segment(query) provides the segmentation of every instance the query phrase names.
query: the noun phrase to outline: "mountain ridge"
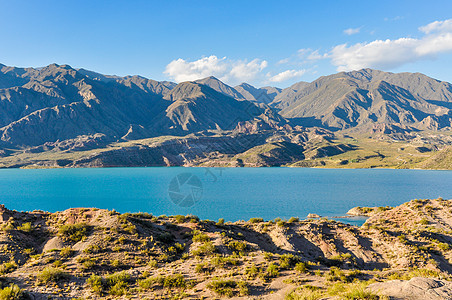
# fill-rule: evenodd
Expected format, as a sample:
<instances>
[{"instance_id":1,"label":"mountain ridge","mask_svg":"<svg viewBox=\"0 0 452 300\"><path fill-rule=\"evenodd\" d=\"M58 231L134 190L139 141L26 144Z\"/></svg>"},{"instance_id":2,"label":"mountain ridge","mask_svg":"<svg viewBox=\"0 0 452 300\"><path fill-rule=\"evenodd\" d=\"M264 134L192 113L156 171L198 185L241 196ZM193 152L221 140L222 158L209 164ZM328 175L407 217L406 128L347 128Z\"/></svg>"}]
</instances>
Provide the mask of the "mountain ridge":
<instances>
[{"instance_id":1,"label":"mountain ridge","mask_svg":"<svg viewBox=\"0 0 452 300\"><path fill-rule=\"evenodd\" d=\"M224 155L236 165L258 162L265 164L285 164L318 157L315 153L327 153L332 156L355 149L332 141L348 134L359 135L370 135L382 140L391 139L410 142L416 138L432 142L436 150L450 144L447 134L451 131L452 113L452 85L418 73L392 73L369 69L339 73L321 77L311 83L299 82L287 88L267 87L258 88L246 83L233 87L212 76L194 81L177 83L166 81L157 81L140 76L125 76L105 75L80 68L75 69L68 65L52 64L42 68L19 68L0 65L0 162L29 153L42 153L50 149L69 152L106 147L111 147L112 143L118 143L169 136L173 139L199 137L207 137L212 145L219 145L224 142L218 142L221 136L232 137L228 143L236 150L227 151L224 144L219 153L214 146L206 148L206 141L193 140L207 152L197 152L199 157L188 160L175 159L172 163L196 164L210 156L215 161ZM244 162L240 154L247 152L256 157ZM300 134L307 131L318 133L301 138ZM431 131L441 134L440 140L427 132ZM184 156L188 148L180 148L179 156ZM319 150L324 149L342 149L338 151ZM30 158L25 158L26 164L31 163Z\"/></svg>"}]
</instances>

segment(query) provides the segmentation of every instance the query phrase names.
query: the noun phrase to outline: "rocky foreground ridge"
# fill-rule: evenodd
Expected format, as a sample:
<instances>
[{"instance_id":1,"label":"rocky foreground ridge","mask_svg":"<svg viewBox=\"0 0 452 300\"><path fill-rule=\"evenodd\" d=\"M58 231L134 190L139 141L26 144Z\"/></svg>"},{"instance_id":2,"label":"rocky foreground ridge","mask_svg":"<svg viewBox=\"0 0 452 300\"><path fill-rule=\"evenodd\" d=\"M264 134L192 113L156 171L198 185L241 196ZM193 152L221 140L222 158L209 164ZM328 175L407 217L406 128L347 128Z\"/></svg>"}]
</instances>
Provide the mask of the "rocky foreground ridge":
<instances>
[{"instance_id":1,"label":"rocky foreground ridge","mask_svg":"<svg viewBox=\"0 0 452 300\"><path fill-rule=\"evenodd\" d=\"M247 299L387 299L448 299L452 296L451 278L452 269L452 200L414 200L394 208L383 208L373 214L361 228L326 219L297 219L265 221L259 218L235 222L200 220L194 216L155 216L146 213L126 214L95 208L76 208L54 213L40 211L26 212L11 211L4 207L0 208L0 270L2 287L0 299L109 299L125 297L131 299L213 299L233 297Z\"/></svg>"}]
</instances>

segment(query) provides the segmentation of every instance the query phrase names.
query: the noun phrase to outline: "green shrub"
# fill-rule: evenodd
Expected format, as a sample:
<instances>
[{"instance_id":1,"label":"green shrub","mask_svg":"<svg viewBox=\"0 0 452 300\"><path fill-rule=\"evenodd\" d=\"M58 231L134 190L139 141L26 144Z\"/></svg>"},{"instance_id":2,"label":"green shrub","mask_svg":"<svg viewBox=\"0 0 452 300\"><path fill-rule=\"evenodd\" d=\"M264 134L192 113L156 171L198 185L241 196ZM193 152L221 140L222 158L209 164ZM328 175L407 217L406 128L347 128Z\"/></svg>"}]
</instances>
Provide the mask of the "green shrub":
<instances>
[{"instance_id":1,"label":"green shrub","mask_svg":"<svg viewBox=\"0 0 452 300\"><path fill-rule=\"evenodd\" d=\"M192 252L194 256L206 256L211 255L217 251L216 247L214 246L212 242L208 242L202 245Z\"/></svg>"},{"instance_id":2,"label":"green shrub","mask_svg":"<svg viewBox=\"0 0 452 300\"><path fill-rule=\"evenodd\" d=\"M97 245L89 245L88 247L83 250L83 252L89 254L96 253L100 251L100 247Z\"/></svg>"},{"instance_id":3,"label":"green shrub","mask_svg":"<svg viewBox=\"0 0 452 300\"><path fill-rule=\"evenodd\" d=\"M53 266L56 267L61 267L63 264L61 260L57 260L53 262Z\"/></svg>"},{"instance_id":4,"label":"green shrub","mask_svg":"<svg viewBox=\"0 0 452 300\"><path fill-rule=\"evenodd\" d=\"M21 226L17 227L18 230L29 233L30 231L31 233L34 229L34 228L30 222L26 222L28 223L23 223Z\"/></svg>"},{"instance_id":5,"label":"green shrub","mask_svg":"<svg viewBox=\"0 0 452 300\"><path fill-rule=\"evenodd\" d=\"M187 284L185 279L183 275L179 274L174 274L176 275L169 275L165 277L163 282L163 286L167 288L185 288Z\"/></svg>"},{"instance_id":6,"label":"green shrub","mask_svg":"<svg viewBox=\"0 0 452 300\"><path fill-rule=\"evenodd\" d=\"M237 266L239 263L240 262L236 259L229 257L221 257L217 256L219 257L214 257L211 261L212 265L216 267L225 268L231 266Z\"/></svg>"},{"instance_id":7,"label":"green shrub","mask_svg":"<svg viewBox=\"0 0 452 300\"><path fill-rule=\"evenodd\" d=\"M184 223L186 219L186 217L182 215L178 215L174 216L174 217L176 221L176 223Z\"/></svg>"},{"instance_id":8,"label":"green shrub","mask_svg":"<svg viewBox=\"0 0 452 300\"><path fill-rule=\"evenodd\" d=\"M319 287L312 286L308 285L304 285L291 292L286 296L286 300L315 300L322 299L324 298L324 294L320 289Z\"/></svg>"},{"instance_id":9,"label":"green shrub","mask_svg":"<svg viewBox=\"0 0 452 300\"><path fill-rule=\"evenodd\" d=\"M199 231L196 230L192 232L193 235L192 240L193 242L197 242L206 243L210 241L210 238L205 234Z\"/></svg>"},{"instance_id":10,"label":"green shrub","mask_svg":"<svg viewBox=\"0 0 452 300\"><path fill-rule=\"evenodd\" d=\"M440 243L437 244L438 248L444 251L447 251L451 249L450 245L449 244L440 242Z\"/></svg>"},{"instance_id":11,"label":"green shrub","mask_svg":"<svg viewBox=\"0 0 452 300\"><path fill-rule=\"evenodd\" d=\"M17 263L13 261L9 261L11 262L6 262L1 264L0 267L0 274L3 275L4 275L13 271L18 267Z\"/></svg>"},{"instance_id":12,"label":"green shrub","mask_svg":"<svg viewBox=\"0 0 452 300\"><path fill-rule=\"evenodd\" d=\"M341 281L345 282L347 281L347 277L346 277L344 272L338 268L336 267L331 267L327 275L326 274L326 279L329 281Z\"/></svg>"},{"instance_id":13,"label":"green shrub","mask_svg":"<svg viewBox=\"0 0 452 300\"><path fill-rule=\"evenodd\" d=\"M298 223L299 222L299 218L297 217L291 217L288 221L288 223Z\"/></svg>"},{"instance_id":14,"label":"green shrub","mask_svg":"<svg viewBox=\"0 0 452 300\"><path fill-rule=\"evenodd\" d=\"M88 277L87 283L90 287L93 292L101 296L103 288L102 281L102 277L97 275L92 274L89 278Z\"/></svg>"},{"instance_id":15,"label":"green shrub","mask_svg":"<svg viewBox=\"0 0 452 300\"><path fill-rule=\"evenodd\" d=\"M271 278L275 278L279 276L279 267L275 264L274 263L270 263L267 268L265 272L261 275L263 280L267 280Z\"/></svg>"},{"instance_id":16,"label":"green shrub","mask_svg":"<svg viewBox=\"0 0 452 300\"><path fill-rule=\"evenodd\" d=\"M251 223L260 223L264 221L263 218L252 218L248 221Z\"/></svg>"},{"instance_id":17,"label":"green shrub","mask_svg":"<svg viewBox=\"0 0 452 300\"><path fill-rule=\"evenodd\" d=\"M109 286L113 286L118 283L129 283L131 279L131 275L124 271L121 272L118 272L111 274L106 277L106 284Z\"/></svg>"},{"instance_id":18,"label":"green shrub","mask_svg":"<svg viewBox=\"0 0 452 300\"><path fill-rule=\"evenodd\" d=\"M377 300L381 298L377 295L370 291L366 290L367 283L363 282L356 282L351 284L347 284L337 283L328 289L328 294L332 296L338 296L342 299L358 300L360 299L373 300Z\"/></svg>"},{"instance_id":19,"label":"green shrub","mask_svg":"<svg viewBox=\"0 0 452 300\"><path fill-rule=\"evenodd\" d=\"M273 258L273 254L269 252L265 252L264 255L264 259L268 261L272 260Z\"/></svg>"},{"instance_id":20,"label":"green shrub","mask_svg":"<svg viewBox=\"0 0 452 300\"><path fill-rule=\"evenodd\" d=\"M23 291L17 285L13 284L11 284L11 285L0 290L0 300L16 300L23 299Z\"/></svg>"},{"instance_id":21,"label":"green shrub","mask_svg":"<svg viewBox=\"0 0 452 300\"><path fill-rule=\"evenodd\" d=\"M218 226L223 226L225 222L224 218L220 218L216 224Z\"/></svg>"},{"instance_id":22,"label":"green shrub","mask_svg":"<svg viewBox=\"0 0 452 300\"><path fill-rule=\"evenodd\" d=\"M72 224L62 225L59 230L59 234L61 237L69 239L75 242L77 242L83 239L87 235L88 227L89 226L84 223L80 223L76 224Z\"/></svg>"},{"instance_id":23,"label":"green shrub","mask_svg":"<svg viewBox=\"0 0 452 300\"><path fill-rule=\"evenodd\" d=\"M247 250L247 246L248 247L246 243L241 241L232 241L227 244L227 245L230 250L234 252L242 253Z\"/></svg>"},{"instance_id":24,"label":"green shrub","mask_svg":"<svg viewBox=\"0 0 452 300\"><path fill-rule=\"evenodd\" d=\"M236 295L245 296L249 294L249 291L247 283L242 281L238 282L234 280L226 280L218 279L210 282L207 286L207 288L222 296L232 297Z\"/></svg>"},{"instance_id":25,"label":"green shrub","mask_svg":"<svg viewBox=\"0 0 452 300\"><path fill-rule=\"evenodd\" d=\"M403 244L407 243L407 241L406 236L402 234L403 235L399 235L398 238L399 242Z\"/></svg>"},{"instance_id":26,"label":"green shrub","mask_svg":"<svg viewBox=\"0 0 452 300\"><path fill-rule=\"evenodd\" d=\"M148 266L152 268L156 268L158 266L158 262L154 259L151 259L148 264Z\"/></svg>"},{"instance_id":27,"label":"green shrub","mask_svg":"<svg viewBox=\"0 0 452 300\"><path fill-rule=\"evenodd\" d=\"M196 273L205 273L209 274L214 271L214 267L212 266L210 266L206 263L200 263L196 265L195 270Z\"/></svg>"},{"instance_id":28,"label":"green shrub","mask_svg":"<svg viewBox=\"0 0 452 300\"><path fill-rule=\"evenodd\" d=\"M97 260L95 258L83 257L78 257L77 260L77 262L81 264L81 268L84 270L90 270L94 268L96 264Z\"/></svg>"},{"instance_id":29,"label":"green shrub","mask_svg":"<svg viewBox=\"0 0 452 300\"><path fill-rule=\"evenodd\" d=\"M68 275L62 270L58 268L52 267L47 267L37 274L37 276L38 280L42 283L57 282L67 277Z\"/></svg>"},{"instance_id":30,"label":"green shrub","mask_svg":"<svg viewBox=\"0 0 452 300\"><path fill-rule=\"evenodd\" d=\"M306 273L308 272L308 268L306 263L302 262L300 262L295 265L295 271L299 272L300 273Z\"/></svg>"},{"instance_id":31,"label":"green shrub","mask_svg":"<svg viewBox=\"0 0 452 300\"><path fill-rule=\"evenodd\" d=\"M110 264L112 267L117 268L121 266L123 264L119 261L121 260L116 259L114 261L113 259L110 263Z\"/></svg>"},{"instance_id":32,"label":"green shrub","mask_svg":"<svg viewBox=\"0 0 452 300\"><path fill-rule=\"evenodd\" d=\"M163 285L164 279L164 277L162 276L153 276L155 277L150 277L143 279L137 281L138 286L139 286L144 289L149 289L153 287L153 286L157 284L159 285Z\"/></svg>"},{"instance_id":33,"label":"green shrub","mask_svg":"<svg viewBox=\"0 0 452 300\"><path fill-rule=\"evenodd\" d=\"M106 277L106 284L109 288L109 294L116 296L121 296L127 294L128 288L131 281L131 277L130 274L129 274L124 271L120 272L118 272L111 274Z\"/></svg>"},{"instance_id":34,"label":"green shrub","mask_svg":"<svg viewBox=\"0 0 452 300\"><path fill-rule=\"evenodd\" d=\"M66 258L70 257L73 253L74 252L70 247L66 247L62 249L61 248L60 255L61 257Z\"/></svg>"},{"instance_id":35,"label":"green shrub","mask_svg":"<svg viewBox=\"0 0 452 300\"><path fill-rule=\"evenodd\" d=\"M282 269L289 269L295 266L295 264L301 260L300 257L296 256L295 256L292 254L284 254L279 257L280 267Z\"/></svg>"},{"instance_id":36,"label":"green shrub","mask_svg":"<svg viewBox=\"0 0 452 300\"><path fill-rule=\"evenodd\" d=\"M134 234L138 231L137 230L136 226L132 224L127 224L129 225L123 225L122 227L124 231L130 234Z\"/></svg>"},{"instance_id":37,"label":"green shrub","mask_svg":"<svg viewBox=\"0 0 452 300\"><path fill-rule=\"evenodd\" d=\"M249 279L253 279L257 277L259 275L260 271L260 270L257 266L253 265L249 267L248 266L245 270L245 273Z\"/></svg>"},{"instance_id":38,"label":"green shrub","mask_svg":"<svg viewBox=\"0 0 452 300\"><path fill-rule=\"evenodd\" d=\"M430 222L429 223L428 219L424 218L422 219L421 219L419 223L422 225L428 225Z\"/></svg>"},{"instance_id":39,"label":"green shrub","mask_svg":"<svg viewBox=\"0 0 452 300\"><path fill-rule=\"evenodd\" d=\"M110 295L117 296L121 296L126 295L128 290L129 284L125 282L119 282L110 287L109 292Z\"/></svg>"}]
</instances>

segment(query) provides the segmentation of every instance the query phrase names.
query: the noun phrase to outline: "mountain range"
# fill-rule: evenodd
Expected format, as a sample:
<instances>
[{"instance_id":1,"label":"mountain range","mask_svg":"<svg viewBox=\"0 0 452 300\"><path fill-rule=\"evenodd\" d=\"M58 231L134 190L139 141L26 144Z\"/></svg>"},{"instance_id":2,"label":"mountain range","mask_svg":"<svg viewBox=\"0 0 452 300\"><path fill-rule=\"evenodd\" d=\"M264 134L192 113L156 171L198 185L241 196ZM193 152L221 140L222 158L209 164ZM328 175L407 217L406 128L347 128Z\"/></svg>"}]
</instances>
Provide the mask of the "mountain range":
<instances>
[{"instance_id":1,"label":"mountain range","mask_svg":"<svg viewBox=\"0 0 452 300\"><path fill-rule=\"evenodd\" d=\"M43 163L30 158L23 158L19 164L4 163L9 159L28 153L87 151L93 149L103 149L124 143L148 139L164 138L179 142L184 138L186 146L171 155L180 158L169 162L163 153L157 154L164 165L187 165L187 151L196 152L196 160L206 159L212 155L231 155L239 164L253 148L261 149L251 161L266 161L266 154L277 165L306 159L305 151L320 140L324 143L333 143L333 137L362 134L382 134L404 140L411 139L417 134L433 131L447 136L451 130L452 118L452 85L418 73L392 73L369 69L335 74L321 77L311 83L300 82L284 89L269 86L258 88L246 83L232 87L213 77L178 84L166 81L159 82L139 76L111 76L63 65L54 64L41 68L24 68L10 67L0 64L0 156L5 166L24 166ZM157 163L143 159L137 165L153 165ZM68 165L78 166L71 158ZM332 145L340 148L342 153L347 147ZM263 148L267 149L265 153L260 153ZM229 144L223 144L226 139Z\"/></svg>"}]
</instances>

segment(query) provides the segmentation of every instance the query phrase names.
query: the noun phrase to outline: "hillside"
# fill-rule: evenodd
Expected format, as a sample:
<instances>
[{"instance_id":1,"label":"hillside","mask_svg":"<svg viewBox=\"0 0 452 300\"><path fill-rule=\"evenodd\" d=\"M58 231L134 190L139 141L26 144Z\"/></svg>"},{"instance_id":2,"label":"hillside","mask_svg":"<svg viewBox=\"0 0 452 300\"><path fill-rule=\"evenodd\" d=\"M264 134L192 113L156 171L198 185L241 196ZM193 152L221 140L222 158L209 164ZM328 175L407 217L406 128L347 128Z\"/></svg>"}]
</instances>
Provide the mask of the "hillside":
<instances>
[{"instance_id":1,"label":"hillside","mask_svg":"<svg viewBox=\"0 0 452 300\"><path fill-rule=\"evenodd\" d=\"M449 146L423 162L419 165L421 168L428 169L439 169L448 170L452 169L452 147L450 146Z\"/></svg>"},{"instance_id":2,"label":"hillside","mask_svg":"<svg viewBox=\"0 0 452 300\"><path fill-rule=\"evenodd\" d=\"M431 130L450 130L451 122L452 85L446 82L441 82L418 73L402 73L396 74L368 69L358 71L344 72L328 76L321 77L309 84L304 83L300 89L289 94L284 99L275 99L273 105L281 109L281 115L287 118L299 118L301 122L308 121L312 124L338 130L352 128L356 130L368 130L376 124L396 125L406 129Z\"/></svg>"},{"instance_id":3,"label":"hillside","mask_svg":"<svg viewBox=\"0 0 452 300\"><path fill-rule=\"evenodd\" d=\"M377 210L361 228L325 219L298 219L265 221L257 217L245 222L232 222L200 220L194 216L154 216L147 213L125 214L94 208L75 208L55 213L41 212L17 212L0 207L0 237L3 246L0 250L2 281L3 286L16 285L15 289L36 299L65 299L133 296L137 299L161 297L165 299L183 298L188 299L210 298L293 299L301 294L324 299L341 299L355 293L367 294L372 299L386 299L383 295L403 298L415 294L413 299L444 299L452 290L445 279L450 279L452 270L449 262L452 258L450 249L452 224L451 200L414 200L397 207ZM394 289L395 282L404 289Z\"/></svg>"}]
</instances>

